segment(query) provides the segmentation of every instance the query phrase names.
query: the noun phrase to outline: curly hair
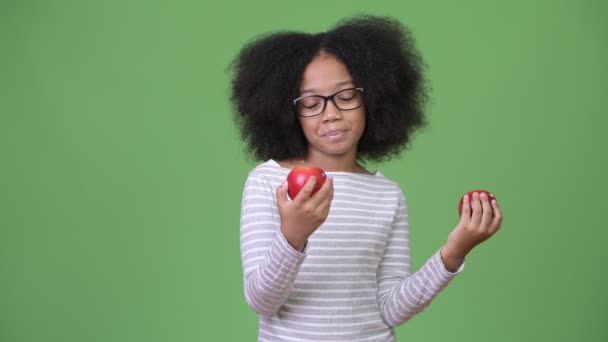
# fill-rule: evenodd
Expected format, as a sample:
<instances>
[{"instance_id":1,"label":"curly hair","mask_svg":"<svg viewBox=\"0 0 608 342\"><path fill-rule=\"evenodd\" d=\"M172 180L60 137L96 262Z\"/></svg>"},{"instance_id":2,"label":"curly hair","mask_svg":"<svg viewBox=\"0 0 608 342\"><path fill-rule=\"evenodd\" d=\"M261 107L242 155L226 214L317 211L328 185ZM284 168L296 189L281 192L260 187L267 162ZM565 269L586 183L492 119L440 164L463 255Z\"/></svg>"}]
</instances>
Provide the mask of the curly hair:
<instances>
[{"instance_id":1,"label":"curly hair","mask_svg":"<svg viewBox=\"0 0 608 342\"><path fill-rule=\"evenodd\" d=\"M307 142L291 101L298 96L304 70L314 57L322 51L334 55L343 62L358 87L364 87L365 129L358 143L357 159L379 161L390 158L407 148L416 130L426 125L424 106L427 100L426 81L423 75L423 62L410 31L394 18L373 16L358 16L341 21L329 31L315 34L288 31L271 33L255 38L246 44L230 65L233 73L231 100L235 111L235 120L250 151L254 157L263 160L271 159L280 160L306 156Z\"/></svg>"}]
</instances>

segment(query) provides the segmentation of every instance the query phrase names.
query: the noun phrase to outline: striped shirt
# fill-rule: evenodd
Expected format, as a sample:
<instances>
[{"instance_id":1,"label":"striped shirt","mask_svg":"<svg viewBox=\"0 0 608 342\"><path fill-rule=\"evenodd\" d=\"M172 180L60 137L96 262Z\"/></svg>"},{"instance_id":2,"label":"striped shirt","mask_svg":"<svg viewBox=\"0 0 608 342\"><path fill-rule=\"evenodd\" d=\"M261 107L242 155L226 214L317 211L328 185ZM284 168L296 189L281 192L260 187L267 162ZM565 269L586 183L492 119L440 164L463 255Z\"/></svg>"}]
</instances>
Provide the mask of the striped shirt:
<instances>
[{"instance_id":1,"label":"striped shirt","mask_svg":"<svg viewBox=\"0 0 608 342\"><path fill-rule=\"evenodd\" d=\"M285 180L290 169L281 167L276 161L270 160L259 165L249 173L244 187L241 210L240 242L246 302L259 316L258 341L396 341L393 328L403 323L428 306L433 298L462 270L463 265L454 273L446 271L438 251L416 272L412 273L409 242L408 210L404 195L398 185L384 177L380 172L370 175L342 172L326 172L334 181L334 195L327 220L309 237L305 250L301 253L290 246L280 230L280 219L276 202L276 190Z\"/></svg>"}]
</instances>

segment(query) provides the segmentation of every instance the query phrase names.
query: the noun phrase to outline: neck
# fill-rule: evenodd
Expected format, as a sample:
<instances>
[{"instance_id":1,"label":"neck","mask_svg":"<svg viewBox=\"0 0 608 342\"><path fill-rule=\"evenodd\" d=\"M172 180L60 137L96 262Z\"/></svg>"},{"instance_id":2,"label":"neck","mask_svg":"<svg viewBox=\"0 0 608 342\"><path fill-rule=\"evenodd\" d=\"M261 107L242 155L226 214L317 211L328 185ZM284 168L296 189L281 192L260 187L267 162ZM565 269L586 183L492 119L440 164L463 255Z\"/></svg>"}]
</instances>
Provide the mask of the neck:
<instances>
[{"instance_id":1,"label":"neck","mask_svg":"<svg viewBox=\"0 0 608 342\"><path fill-rule=\"evenodd\" d=\"M341 155L330 155L318 153L314 151L309 150L305 160L305 164L322 168L323 170L331 172L337 171L342 172L365 173L367 172L356 162L356 153L348 153Z\"/></svg>"}]
</instances>

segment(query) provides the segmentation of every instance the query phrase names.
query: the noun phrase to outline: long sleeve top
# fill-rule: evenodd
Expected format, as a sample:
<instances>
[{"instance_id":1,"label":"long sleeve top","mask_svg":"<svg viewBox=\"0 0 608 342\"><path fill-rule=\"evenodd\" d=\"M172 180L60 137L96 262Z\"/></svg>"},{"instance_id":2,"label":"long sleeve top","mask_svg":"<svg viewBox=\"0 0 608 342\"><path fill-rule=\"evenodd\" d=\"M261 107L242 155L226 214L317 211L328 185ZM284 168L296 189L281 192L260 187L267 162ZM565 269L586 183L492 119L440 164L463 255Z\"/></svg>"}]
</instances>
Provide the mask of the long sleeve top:
<instances>
[{"instance_id":1,"label":"long sleeve top","mask_svg":"<svg viewBox=\"0 0 608 342\"><path fill-rule=\"evenodd\" d=\"M438 250L417 272L412 273L411 265L407 200L399 186L378 172L372 175L338 172L326 172L334 181L334 196L327 219L309 238L305 250L301 253L291 247L281 232L279 212L276 203L276 190L285 180L290 170L279 166L275 161L271 160L259 165L249 173L244 187L241 210L240 242L246 302L259 316L258 341L396 341L394 329L428 306L434 297L463 269L463 265L454 273L446 270Z\"/></svg>"}]
</instances>

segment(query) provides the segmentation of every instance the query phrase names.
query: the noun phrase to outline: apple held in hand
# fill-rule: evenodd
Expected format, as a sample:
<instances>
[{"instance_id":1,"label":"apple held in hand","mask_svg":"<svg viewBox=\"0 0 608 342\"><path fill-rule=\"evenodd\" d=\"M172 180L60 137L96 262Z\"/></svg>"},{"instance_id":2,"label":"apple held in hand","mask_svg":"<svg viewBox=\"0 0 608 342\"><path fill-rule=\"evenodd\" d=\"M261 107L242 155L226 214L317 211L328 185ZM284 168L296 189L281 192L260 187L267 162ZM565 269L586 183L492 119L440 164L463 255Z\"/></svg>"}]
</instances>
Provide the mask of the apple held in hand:
<instances>
[{"instance_id":1,"label":"apple held in hand","mask_svg":"<svg viewBox=\"0 0 608 342\"><path fill-rule=\"evenodd\" d=\"M485 193L489 201L495 200L496 198L493 194L485 190L475 190L467 192L468 197L469 199L469 203L473 203L473 193L478 192L476 193L482 194L480 193ZM459 204L458 209L459 216L462 216L463 200L464 195L460 200Z\"/></svg>"},{"instance_id":2,"label":"apple held in hand","mask_svg":"<svg viewBox=\"0 0 608 342\"><path fill-rule=\"evenodd\" d=\"M294 199L300 191L304 186L310 177L315 177L317 181L311 193L311 196L317 192L322 186L327 178L326 174L322 169L315 167L296 167L291 170L287 177L288 185L288 193L291 199Z\"/></svg>"}]
</instances>

